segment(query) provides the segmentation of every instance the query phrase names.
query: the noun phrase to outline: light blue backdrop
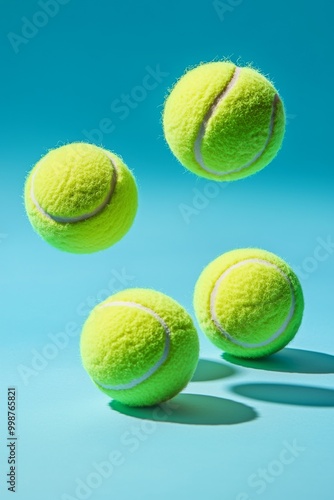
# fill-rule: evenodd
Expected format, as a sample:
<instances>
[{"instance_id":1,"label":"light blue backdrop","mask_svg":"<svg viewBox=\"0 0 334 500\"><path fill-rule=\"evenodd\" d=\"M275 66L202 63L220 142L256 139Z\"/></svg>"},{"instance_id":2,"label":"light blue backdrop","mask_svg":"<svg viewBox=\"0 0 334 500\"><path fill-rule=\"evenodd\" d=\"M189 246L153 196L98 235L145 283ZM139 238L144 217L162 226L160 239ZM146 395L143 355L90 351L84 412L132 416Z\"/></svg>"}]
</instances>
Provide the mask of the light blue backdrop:
<instances>
[{"instance_id":1,"label":"light blue backdrop","mask_svg":"<svg viewBox=\"0 0 334 500\"><path fill-rule=\"evenodd\" d=\"M1 282L1 315L0 492L1 498L12 498L5 485L7 468L6 427L6 387L16 385L18 393L18 500L35 500L134 498L240 500L294 498L332 500L334 365L333 324L334 273L332 96L333 60L332 7L329 2L244 0L208 1L130 1L28 0L3 2L0 22L1 76L1 209L0 222ZM192 313L192 289L201 269L216 256L231 248L256 245L277 253L293 265L299 275L305 294L306 308L303 326L291 347L267 361L238 367L200 336L203 360L187 392L161 411L160 422L152 422L150 411L129 411L110 402L94 388L81 367L78 346L79 332L90 309L107 295L125 287L139 286L156 288L178 299ZM253 63L274 81L285 102L289 122L283 149L272 165L254 177L228 185L214 184L184 171L165 146L161 126L161 111L166 92L187 66L228 56L240 64ZM86 140L98 143L122 155L139 182L140 208L133 228L119 244L105 252L85 257L62 253L48 246L33 233L24 212L22 194L26 173L47 150L63 143Z\"/></svg>"}]
</instances>

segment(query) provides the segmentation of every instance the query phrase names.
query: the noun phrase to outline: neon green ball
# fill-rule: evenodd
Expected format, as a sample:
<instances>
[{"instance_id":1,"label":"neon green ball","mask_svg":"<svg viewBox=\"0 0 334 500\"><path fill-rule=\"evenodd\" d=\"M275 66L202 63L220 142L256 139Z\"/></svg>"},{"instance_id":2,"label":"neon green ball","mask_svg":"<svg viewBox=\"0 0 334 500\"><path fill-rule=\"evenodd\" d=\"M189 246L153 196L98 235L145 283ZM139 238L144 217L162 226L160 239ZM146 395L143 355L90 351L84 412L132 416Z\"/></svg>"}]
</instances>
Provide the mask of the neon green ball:
<instances>
[{"instance_id":1,"label":"neon green ball","mask_svg":"<svg viewBox=\"0 0 334 500\"><path fill-rule=\"evenodd\" d=\"M204 270L196 283L194 297L194 305L197 318L202 330L216 346L228 353L243 358L256 358L266 356L278 351L287 345L293 338L297 332L302 320L304 305L302 289L297 277L289 266L282 259L267 251L256 249L240 249L225 253L209 264Z\"/></svg>"},{"instance_id":2,"label":"neon green ball","mask_svg":"<svg viewBox=\"0 0 334 500\"><path fill-rule=\"evenodd\" d=\"M27 179L25 187L25 206L30 222L37 233L51 245L61 250L74 253L90 253L106 249L121 239L132 225L137 209L137 189L134 177L119 157L112 153L94 145L83 143L72 143L50 151L34 167Z\"/></svg>"},{"instance_id":3,"label":"neon green ball","mask_svg":"<svg viewBox=\"0 0 334 500\"><path fill-rule=\"evenodd\" d=\"M81 353L83 365L93 381L100 390L117 401L130 406L151 406L172 398L182 390L190 380L197 365L199 353L199 342L197 332L190 316L177 302L165 295L156 291L145 289L128 289L112 296L95 308L84 325L81 340Z\"/></svg>"},{"instance_id":4,"label":"neon green ball","mask_svg":"<svg viewBox=\"0 0 334 500\"><path fill-rule=\"evenodd\" d=\"M262 169L272 161L282 144L285 128L285 114L282 101L272 83L257 71L249 67L238 67L231 62L213 62L198 66L186 73L176 84L170 93L166 101L163 114L163 124L166 141L177 158L185 167L199 176L218 181L231 181L246 177Z\"/></svg>"}]
</instances>

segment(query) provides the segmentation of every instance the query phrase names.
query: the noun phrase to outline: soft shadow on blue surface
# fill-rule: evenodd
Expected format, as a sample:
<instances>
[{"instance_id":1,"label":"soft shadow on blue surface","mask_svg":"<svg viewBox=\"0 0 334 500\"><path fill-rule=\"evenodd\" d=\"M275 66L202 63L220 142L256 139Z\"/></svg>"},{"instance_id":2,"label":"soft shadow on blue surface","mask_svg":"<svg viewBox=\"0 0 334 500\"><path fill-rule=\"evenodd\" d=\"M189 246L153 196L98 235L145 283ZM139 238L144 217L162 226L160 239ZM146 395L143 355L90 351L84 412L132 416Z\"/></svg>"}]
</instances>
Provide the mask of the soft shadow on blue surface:
<instances>
[{"instance_id":1,"label":"soft shadow on blue surface","mask_svg":"<svg viewBox=\"0 0 334 500\"><path fill-rule=\"evenodd\" d=\"M298 349L285 348L281 351L267 358L255 359L241 359L225 353L223 355L223 359L233 364L245 367L258 369L262 370L282 372L318 374L323 374L334 373L334 356L324 353Z\"/></svg>"},{"instance_id":2,"label":"soft shadow on blue surface","mask_svg":"<svg viewBox=\"0 0 334 500\"><path fill-rule=\"evenodd\" d=\"M266 383L249 383L236 385L231 388L232 391L240 396L243 396L257 400L282 404L303 406L320 407L334 407L334 390L331 389L309 386L282 384Z\"/></svg>"},{"instance_id":3,"label":"soft shadow on blue surface","mask_svg":"<svg viewBox=\"0 0 334 500\"><path fill-rule=\"evenodd\" d=\"M191 381L194 382L208 381L221 379L229 377L235 374L237 370L231 366L219 362L206 359L200 359L197 366L196 370L193 376Z\"/></svg>"},{"instance_id":4,"label":"soft shadow on blue surface","mask_svg":"<svg viewBox=\"0 0 334 500\"><path fill-rule=\"evenodd\" d=\"M231 425L244 423L256 419L258 415L254 409L242 403L217 397L203 395L189 394L181 394L166 403L154 407L136 408L127 406L115 401L110 402L111 409L120 413L136 418L168 423L175 423L193 425Z\"/></svg>"}]
</instances>

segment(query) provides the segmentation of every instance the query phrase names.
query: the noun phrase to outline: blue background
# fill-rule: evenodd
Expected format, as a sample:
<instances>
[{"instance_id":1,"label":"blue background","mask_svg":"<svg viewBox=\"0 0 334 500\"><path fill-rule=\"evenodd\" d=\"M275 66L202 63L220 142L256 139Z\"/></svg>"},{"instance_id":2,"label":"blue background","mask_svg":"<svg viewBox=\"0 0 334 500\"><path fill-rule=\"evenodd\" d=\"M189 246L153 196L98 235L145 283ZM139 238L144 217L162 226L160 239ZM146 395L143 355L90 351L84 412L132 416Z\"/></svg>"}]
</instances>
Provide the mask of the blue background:
<instances>
[{"instance_id":1,"label":"blue background","mask_svg":"<svg viewBox=\"0 0 334 500\"><path fill-rule=\"evenodd\" d=\"M1 77L1 198L0 241L1 263L1 307L0 496L10 498L6 488L6 387L16 385L18 393L18 499L26 499L111 498L202 498L244 500L261 497L272 500L285 498L332 500L334 376L333 315L334 284L333 213L332 67L333 63L332 7L329 2L248 0L200 1L62 1L51 16L41 15L38 1L3 1L0 23ZM81 367L78 346L80 330L90 309L109 294L126 287L152 287L176 298L192 313L192 289L203 266L228 249L256 245L279 254L294 267L304 288L306 307L303 325L291 346L268 360L242 366L224 358L201 334L201 360L193 382L160 416L167 422L152 422L150 410L131 410L114 405L94 388ZM242 65L252 63L274 81L284 100L289 120L283 149L271 165L255 177L224 185L197 178L179 165L164 143L161 125L162 104L168 89L187 67L226 56ZM25 177L36 161L51 148L68 142L92 140L122 155L139 182L140 206L134 226L121 242L105 252L83 257L62 253L48 246L34 234L24 213L22 195ZM138 91L147 73L158 68L162 72L154 90ZM96 466L107 460L115 460L114 469L96 477ZM119 112L119 101L125 93L131 96L131 105ZM95 485L77 492L78 479ZM44 27L27 29L27 19ZM269 471L265 479L259 479L262 469ZM64 342L55 347L55 335ZM288 453L289 463L281 462Z\"/></svg>"}]
</instances>

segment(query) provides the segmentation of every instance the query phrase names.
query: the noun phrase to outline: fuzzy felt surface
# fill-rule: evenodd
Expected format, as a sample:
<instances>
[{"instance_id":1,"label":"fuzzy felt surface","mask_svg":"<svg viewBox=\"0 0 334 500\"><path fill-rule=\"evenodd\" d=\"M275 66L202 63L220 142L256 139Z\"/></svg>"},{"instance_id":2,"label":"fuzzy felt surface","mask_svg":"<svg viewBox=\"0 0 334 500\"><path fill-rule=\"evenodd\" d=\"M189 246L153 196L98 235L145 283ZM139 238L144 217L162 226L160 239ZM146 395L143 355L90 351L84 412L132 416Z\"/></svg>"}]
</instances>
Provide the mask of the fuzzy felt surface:
<instances>
[{"instance_id":1,"label":"fuzzy felt surface","mask_svg":"<svg viewBox=\"0 0 334 500\"><path fill-rule=\"evenodd\" d=\"M237 68L232 62L214 62L201 65L187 72L176 84L167 98L163 114L163 122L165 137L173 153L185 167L200 176L219 181L227 181L240 179L261 170L273 160L282 144L285 128L285 116L283 104L271 82L257 71L249 67ZM200 152L205 166L214 173L207 171L201 166L195 153L196 140L203 131L203 136L200 142ZM231 82L233 86L223 95ZM222 94L221 101L216 99ZM206 129L201 131L204 123Z\"/></svg>"},{"instance_id":2,"label":"fuzzy felt surface","mask_svg":"<svg viewBox=\"0 0 334 500\"><path fill-rule=\"evenodd\" d=\"M303 293L298 279L290 267L282 259L267 251L256 249L240 249L225 253L210 263L202 272L195 286L194 305L197 318L203 331L213 343L223 350L233 355L248 358L254 358L269 355L281 349L290 342L295 335L301 323L304 306Z\"/></svg>"},{"instance_id":3,"label":"fuzzy felt surface","mask_svg":"<svg viewBox=\"0 0 334 500\"><path fill-rule=\"evenodd\" d=\"M176 301L159 292L146 289L128 289L113 295L94 309L84 325L80 346L83 365L95 384L106 394L124 404L132 406L150 406L170 399L182 390L190 380L197 365L199 353L199 342L197 332L190 316ZM120 385L133 383L148 372L150 368L159 362L166 346L166 338L164 329L160 322L145 310L146 308L155 313L168 328L170 334L167 358L156 371L145 380L130 388L117 390L103 388L100 384L116 387ZM128 304L137 304L143 308L129 307ZM112 302L118 303L114 307L107 306Z\"/></svg>"},{"instance_id":4,"label":"fuzzy felt surface","mask_svg":"<svg viewBox=\"0 0 334 500\"><path fill-rule=\"evenodd\" d=\"M90 253L105 249L115 243L123 237L132 225L137 209L138 201L137 188L133 175L119 157L96 146L83 143L74 143L52 150L39 161L28 176L25 187L25 205L30 222L37 233L47 242L60 250L76 253ZM104 208L94 215L78 222L59 222L48 217L39 210L32 196L32 188L35 198L43 211L47 212L50 216L68 218L92 213L99 205ZM116 167L116 178L114 188L112 184L113 167L110 158ZM108 192L112 193L109 201L108 199ZM109 202L103 207L105 200Z\"/></svg>"}]
</instances>

